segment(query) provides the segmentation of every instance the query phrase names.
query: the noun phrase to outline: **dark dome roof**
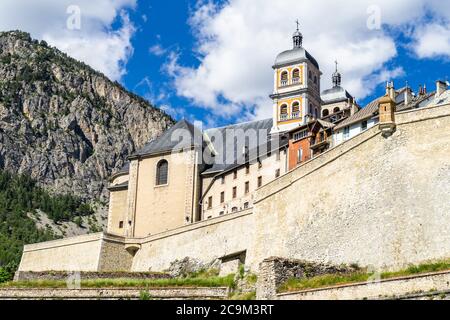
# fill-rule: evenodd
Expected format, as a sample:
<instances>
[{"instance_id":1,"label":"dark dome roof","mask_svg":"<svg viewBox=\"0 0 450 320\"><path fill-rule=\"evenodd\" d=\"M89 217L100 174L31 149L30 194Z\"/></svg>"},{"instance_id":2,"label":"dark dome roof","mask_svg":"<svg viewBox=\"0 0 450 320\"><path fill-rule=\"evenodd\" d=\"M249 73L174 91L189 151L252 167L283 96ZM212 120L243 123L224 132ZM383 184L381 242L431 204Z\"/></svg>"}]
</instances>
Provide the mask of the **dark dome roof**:
<instances>
[{"instance_id":1,"label":"dark dome roof","mask_svg":"<svg viewBox=\"0 0 450 320\"><path fill-rule=\"evenodd\" d=\"M319 69L319 66L315 58L310 55L308 51L307 51L302 47L298 47L300 48L296 48L289 50L283 52L278 55L275 61L274 67L278 67L282 66L299 62L308 61L309 61L315 66Z\"/></svg>"}]
</instances>

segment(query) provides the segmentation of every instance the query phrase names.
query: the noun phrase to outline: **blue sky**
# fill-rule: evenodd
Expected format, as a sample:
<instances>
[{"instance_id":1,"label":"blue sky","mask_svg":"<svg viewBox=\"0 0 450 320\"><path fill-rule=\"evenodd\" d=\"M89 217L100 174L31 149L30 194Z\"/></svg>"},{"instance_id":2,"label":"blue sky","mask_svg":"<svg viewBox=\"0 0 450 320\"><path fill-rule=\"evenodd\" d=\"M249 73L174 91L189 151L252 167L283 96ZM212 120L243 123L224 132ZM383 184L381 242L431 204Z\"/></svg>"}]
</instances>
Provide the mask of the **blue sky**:
<instances>
[{"instance_id":1,"label":"blue sky","mask_svg":"<svg viewBox=\"0 0 450 320\"><path fill-rule=\"evenodd\" d=\"M295 28L294 20L299 19L305 47L319 62L322 72L322 90L331 86L330 76L337 58L343 77L343 86L363 105L383 93L385 80L394 80L397 89L407 82L416 92L420 84L426 84L428 90L434 90L436 79L448 80L450 55L450 2L438 0L350 0L343 2L327 0L231 0L227 1L183 0L150 1L136 0L39 0L3 0L0 4L0 30L20 29L31 33L34 38L43 39L78 59L84 61L171 114L177 119L200 120L208 127L249 120L270 117L272 105L268 97L272 89L272 64L278 52L292 48L291 36ZM68 28L67 20L79 13L80 27L74 29Z\"/></svg>"},{"instance_id":2,"label":"blue sky","mask_svg":"<svg viewBox=\"0 0 450 320\"><path fill-rule=\"evenodd\" d=\"M137 8L132 14L132 19L139 27L132 40L135 51L127 66L127 73L122 80L126 87L140 95L160 105L170 105L170 112L178 119L185 117L191 120L196 119L208 122L208 117L216 117L214 110L210 110L203 108L190 99L177 94L172 80L164 66L167 62L167 55L169 51L177 52L180 65L197 68L201 63L196 57L196 38L188 21L197 7L197 1L172 1L145 3L139 3ZM404 71L393 77L397 87L402 87L407 82L417 92L419 85L425 84L429 90L434 90L436 79L447 79L449 67L449 58L444 55L439 55L431 57L418 58L408 47L410 40L395 28L386 25L382 27L385 33L390 34L395 40L397 44L397 55L393 58L388 60L386 64L389 68L401 67ZM358 100L362 106L384 93L384 81L380 81L371 92ZM243 114L238 113L230 117L217 117L211 125L221 125L242 119ZM153 47L164 50L164 54L160 56L151 53L149 49ZM294 21L283 21L292 29L294 29ZM324 78L323 89L331 83ZM266 108L270 110L271 104L267 97ZM271 72L271 63L265 66ZM279 47L278 52L289 48ZM148 18L145 22L142 18L143 14ZM290 39L291 34L287 33L285 38ZM313 36L305 33L305 37Z\"/></svg>"}]
</instances>

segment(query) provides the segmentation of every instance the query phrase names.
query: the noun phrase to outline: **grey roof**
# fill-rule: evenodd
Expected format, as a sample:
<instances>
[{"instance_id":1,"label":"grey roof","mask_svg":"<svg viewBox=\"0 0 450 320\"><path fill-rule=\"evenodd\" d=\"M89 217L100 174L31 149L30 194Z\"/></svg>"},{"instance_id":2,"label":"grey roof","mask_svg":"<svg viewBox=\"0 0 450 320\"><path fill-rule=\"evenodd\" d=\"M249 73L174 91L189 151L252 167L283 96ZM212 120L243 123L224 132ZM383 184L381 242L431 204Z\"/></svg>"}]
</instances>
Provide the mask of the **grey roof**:
<instances>
[{"instance_id":1,"label":"grey roof","mask_svg":"<svg viewBox=\"0 0 450 320\"><path fill-rule=\"evenodd\" d=\"M342 101L346 101L349 99L353 99L353 95L352 97L345 89L340 86L337 86L332 88L325 90L321 93L321 98L324 103L324 104L328 104Z\"/></svg>"},{"instance_id":2,"label":"grey roof","mask_svg":"<svg viewBox=\"0 0 450 320\"><path fill-rule=\"evenodd\" d=\"M108 190L113 191L124 190L128 189L128 181L126 181L124 182L116 185L112 185L108 187Z\"/></svg>"},{"instance_id":3,"label":"grey roof","mask_svg":"<svg viewBox=\"0 0 450 320\"><path fill-rule=\"evenodd\" d=\"M379 98L376 98L376 99L372 101L363 108L346 119L337 125L334 129L335 130L339 130L356 122L368 119L375 115L378 111L378 104Z\"/></svg>"},{"instance_id":4,"label":"grey roof","mask_svg":"<svg viewBox=\"0 0 450 320\"><path fill-rule=\"evenodd\" d=\"M404 103L404 98L401 103L396 106L396 110L397 112L411 109L424 107L426 105L431 102L431 101L434 97L435 93L433 92L434 93L429 93L424 95L420 95L412 98L411 102L409 102L406 106Z\"/></svg>"},{"instance_id":5,"label":"grey roof","mask_svg":"<svg viewBox=\"0 0 450 320\"><path fill-rule=\"evenodd\" d=\"M233 137L226 132L239 134L239 132L249 133L249 130L255 130L257 138L257 142L252 142L257 148L261 149L262 144L266 143L270 148L274 145L270 141L268 137L273 124L272 118L268 119L242 123L218 128L206 129L205 134L211 141L212 146L217 153L214 159L214 162L211 167L204 171L204 174L217 173L225 171L239 163L239 157L243 154L242 150L238 150L238 145L236 139L229 139ZM251 155L255 151L255 147L248 151ZM226 159L231 155L233 159ZM259 139L264 136L264 141ZM262 136L260 134L262 129Z\"/></svg>"},{"instance_id":6,"label":"grey roof","mask_svg":"<svg viewBox=\"0 0 450 320\"><path fill-rule=\"evenodd\" d=\"M332 123L324 120L318 119L317 121L325 128L331 128L335 127L335 124Z\"/></svg>"},{"instance_id":7,"label":"grey roof","mask_svg":"<svg viewBox=\"0 0 450 320\"><path fill-rule=\"evenodd\" d=\"M191 147L195 145L200 146L202 145L202 133L199 129L195 128L193 124L183 119L177 123L169 129L162 133L162 135L155 139L149 142L130 157L149 155L173 151L173 150L182 148ZM194 141L196 136L199 141Z\"/></svg>"},{"instance_id":8,"label":"grey roof","mask_svg":"<svg viewBox=\"0 0 450 320\"><path fill-rule=\"evenodd\" d=\"M305 61L309 61L315 66L319 69L319 65L313 56L307 51L302 47L298 48L296 48L282 52L277 56L273 67L278 67L295 63L303 62Z\"/></svg>"},{"instance_id":9,"label":"grey roof","mask_svg":"<svg viewBox=\"0 0 450 320\"><path fill-rule=\"evenodd\" d=\"M450 90L447 90L439 96L435 101L435 105L440 105L450 103ZM434 93L433 94L434 96Z\"/></svg>"}]
</instances>

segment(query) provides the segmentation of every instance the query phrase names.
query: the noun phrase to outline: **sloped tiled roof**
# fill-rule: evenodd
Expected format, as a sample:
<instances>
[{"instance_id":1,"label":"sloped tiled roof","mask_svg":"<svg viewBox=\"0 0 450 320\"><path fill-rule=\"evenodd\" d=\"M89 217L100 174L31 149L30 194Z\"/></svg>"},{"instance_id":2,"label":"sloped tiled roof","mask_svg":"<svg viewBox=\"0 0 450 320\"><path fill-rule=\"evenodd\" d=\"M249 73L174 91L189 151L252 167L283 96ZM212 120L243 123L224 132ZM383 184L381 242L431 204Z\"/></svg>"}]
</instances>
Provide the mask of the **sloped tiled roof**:
<instances>
[{"instance_id":1,"label":"sloped tiled roof","mask_svg":"<svg viewBox=\"0 0 450 320\"><path fill-rule=\"evenodd\" d=\"M179 149L193 146L199 144L201 147L202 141L202 135L201 131L188 121L183 119L167 130L163 134L157 138L149 142L130 157L149 155L173 151L175 148ZM194 141L194 137L198 137L199 141Z\"/></svg>"},{"instance_id":2,"label":"sloped tiled roof","mask_svg":"<svg viewBox=\"0 0 450 320\"><path fill-rule=\"evenodd\" d=\"M267 139L271 130L273 122L272 118L268 119L253 121L217 128L207 129L204 134L211 140L211 143L216 153L215 160L211 167L204 172L206 174L225 171L239 162L238 159L242 154L242 150L237 150L238 146L235 139L230 139L231 136L227 135L227 132L236 133L242 132L247 133L251 130L255 131L257 137L257 141L253 141L253 145L260 147L263 144L276 145L270 142L270 139ZM231 154L233 159L226 159ZM264 137L264 142L259 140ZM250 152L255 149L256 148L251 148Z\"/></svg>"},{"instance_id":3,"label":"sloped tiled roof","mask_svg":"<svg viewBox=\"0 0 450 320\"><path fill-rule=\"evenodd\" d=\"M378 102L380 98L376 98L376 99L372 101L363 108L346 119L340 123L333 129L338 130L339 130L354 123L371 118L374 115L378 112Z\"/></svg>"}]
</instances>

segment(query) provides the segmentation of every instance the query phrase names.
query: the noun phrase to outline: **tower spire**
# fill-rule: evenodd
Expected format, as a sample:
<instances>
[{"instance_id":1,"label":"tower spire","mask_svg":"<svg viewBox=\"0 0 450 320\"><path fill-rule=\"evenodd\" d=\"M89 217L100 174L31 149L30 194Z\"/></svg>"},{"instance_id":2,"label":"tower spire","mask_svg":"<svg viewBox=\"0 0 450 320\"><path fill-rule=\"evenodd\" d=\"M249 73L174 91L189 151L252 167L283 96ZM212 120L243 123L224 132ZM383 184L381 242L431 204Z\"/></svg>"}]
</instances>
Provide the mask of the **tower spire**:
<instances>
[{"instance_id":1,"label":"tower spire","mask_svg":"<svg viewBox=\"0 0 450 320\"><path fill-rule=\"evenodd\" d=\"M297 27L296 30L293 35L293 40L294 48L301 48L302 46L303 36L301 32L299 31L299 27L300 23L298 19L297 18L296 23Z\"/></svg>"},{"instance_id":2,"label":"tower spire","mask_svg":"<svg viewBox=\"0 0 450 320\"><path fill-rule=\"evenodd\" d=\"M338 63L336 59L335 64L335 71L332 76L332 82L334 87L337 87L341 85L341 81L342 77L338 70Z\"/></svg>"}]
</instances>

